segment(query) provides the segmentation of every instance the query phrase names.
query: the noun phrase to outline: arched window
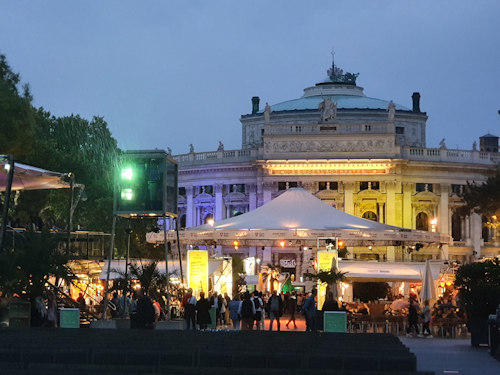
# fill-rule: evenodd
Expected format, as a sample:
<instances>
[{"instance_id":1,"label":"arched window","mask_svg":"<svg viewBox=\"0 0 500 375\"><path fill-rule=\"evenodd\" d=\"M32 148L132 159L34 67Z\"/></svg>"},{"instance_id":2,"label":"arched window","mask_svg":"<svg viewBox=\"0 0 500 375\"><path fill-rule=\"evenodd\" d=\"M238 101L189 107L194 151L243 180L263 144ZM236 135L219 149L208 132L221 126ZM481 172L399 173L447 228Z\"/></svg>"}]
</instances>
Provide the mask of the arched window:
<instances>
[{"instance_id":1,"label":"arched window","mask_svg":"<svg viewBox=\"0 0 500 375\"><path fill-rule=\"evenodd\" d=\"M429 227L429 221L427 213L421 212L417 214L416 219L416 229L419 230L423 230L428 231Z\"/></svg>"},{"instance_id":2,"label":"arched window","mask_svg":"<svg viewBox=\"0 0 500 375\"><path fill-rule=\"evenodd\" d=\"M462 220L461 216L457 213L453 213L451 220L452 222L452 237L454 241L460 241L463 239L462 236Z\"/></svg>"},{"instance_id":3,"label":"arched window","mask_svg":"<svg viewBox=\"0 0 500 375\"><path fill-rule=\"evenodd\" d=\"M182 215L180 218L179 222L180 224L179 228L186 228L186 215Z\"/></svg>"},{"instance_id":4,"label":"arched window","mask_svg":"<svg viewBox=\"0 0 500 375\"><path fill-rule=\"evenodd\" d=\"M378 220L378 218L376 214L372 211L365 211L367 212L363 213L362 218L377 222Z\"/></svg>"}]
</instances>

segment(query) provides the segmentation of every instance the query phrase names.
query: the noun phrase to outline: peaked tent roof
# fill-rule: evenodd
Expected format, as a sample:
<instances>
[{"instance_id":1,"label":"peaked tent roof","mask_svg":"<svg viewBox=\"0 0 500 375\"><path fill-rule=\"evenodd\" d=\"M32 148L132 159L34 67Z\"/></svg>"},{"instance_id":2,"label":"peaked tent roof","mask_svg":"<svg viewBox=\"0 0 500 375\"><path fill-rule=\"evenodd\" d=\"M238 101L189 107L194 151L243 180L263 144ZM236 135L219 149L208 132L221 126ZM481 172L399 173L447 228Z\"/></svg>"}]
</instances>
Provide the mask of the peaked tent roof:
<instances>
[{"instance_id":1,"label":"peaked tent roof","mask_svg":"<svg viewBox=\"0 0 500 375\"><path fill-rule=\"evenodd\" d=\"M180 241L194 244L208 244L215 241L219 244L230 244L236 239L243 241L240 245L246 244L253 246L274 246L278 240L295 241L294 245L315 245L318 238L338 237L346 241L347 245L368 245L375 241L381 245L392 245L402 242L409 244L418 242L429 243L449 243L449 236L431 232L412 230L388 225L360 218L335 209L302 188L291 188L273 200L254 210L247 213L220 221L211 226L207 224L185 230L180 233ZM148 242L163 242L163 233L148 233L147 238ZM168 233L168 240L175 240L175 233Z\"/></svg>"},{"instance_id":2,"label":"peaked tent roof","mask_svg":"<svg viewBox=\"0 0 500 375\"><path fill-rule=\"evenodd\" d=\"M354 216L341 211L327 204L302 188L290 188L276 198L256 209L247 213L220 221L214 224L213 228L217 230L222 229L268 229L272 230L289 229L343 230L388 230L393 231L401 228L388 225ZM211 229L211 226L207 224L196 228L199 229Z\"/></svg>"},{"instance_id":3,"label":"peaked tent roof","mask_svg":"<svg viewBox=\"0 0 500 375\"><path fill-rule=\"evenodd\" d=\"M12 191L21 190L33 190L50 189L69 188L71 185L63 180L64 174L50 171L24 164L18 163L14 163L14 176L12 186ZM6 163L5 161L1 163L0 170L0 191L5 191L7 186L8 176L8 171L5 167Z\"/></svg>"}]
</instances>

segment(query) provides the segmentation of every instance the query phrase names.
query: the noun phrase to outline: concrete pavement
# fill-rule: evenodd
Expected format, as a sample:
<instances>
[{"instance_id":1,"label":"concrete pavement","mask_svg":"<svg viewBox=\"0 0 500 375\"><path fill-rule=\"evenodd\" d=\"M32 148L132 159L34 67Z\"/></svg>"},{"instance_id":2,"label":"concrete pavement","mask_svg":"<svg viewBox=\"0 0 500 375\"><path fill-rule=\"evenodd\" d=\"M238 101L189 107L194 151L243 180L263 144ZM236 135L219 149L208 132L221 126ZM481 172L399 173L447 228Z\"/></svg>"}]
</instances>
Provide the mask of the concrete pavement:
<instances>
[{"instance_id":1,"label":"concrete pavement","mask_svg":"<svg viewBox=\"0 0 500 375\"><path fill-rule=\"evenodd\" d=\"M436 375L500 375L500 361L495 360L489 353L489 348L484 347L476 348L471 346L470 339L449 339L435 338L431 339L421 338L412 338L400 337L400 340L417 356L417 371L434 371Z\"/></svg>"}]
</instances>

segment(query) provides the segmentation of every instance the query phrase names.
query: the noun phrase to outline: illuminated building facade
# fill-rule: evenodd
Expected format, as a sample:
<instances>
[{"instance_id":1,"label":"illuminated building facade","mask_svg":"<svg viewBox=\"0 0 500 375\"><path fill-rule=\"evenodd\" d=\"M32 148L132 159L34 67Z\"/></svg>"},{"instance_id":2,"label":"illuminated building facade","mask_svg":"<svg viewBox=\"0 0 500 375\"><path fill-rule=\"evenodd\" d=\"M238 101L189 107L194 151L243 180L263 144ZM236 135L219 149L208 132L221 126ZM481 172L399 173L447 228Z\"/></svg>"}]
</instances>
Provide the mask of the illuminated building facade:
<instances>
[{"instance_id":1,"label":"illuminated building facade","mask_svg":"<svg viewBox=\"0 0 500 375\"><path fill-rule=\"evenodd\" d=\"M498 137L489 134L480 138L480 150L475 141L471 150L448 149L443 138L439 148L426 148L426 113L420 111L420 93L413 93L411 107L365 96L363 88L356 85L357 74L345 73L333 64L326 80L304 90L302 97L261 108L258 97L252 97L252 113L241 116L242 134L242 148L237 150L225 150L221 142L217 151L188 153L173 156L179 163L179 215L181 226L191 227L206 223L211 219L217 221L255 209L292 187L302 187L327 203L350 214L396 226L440 232L451 235L454 243L441 247L426 246L420 249L409 248L405 246L349 248L349 259L400 261L435 259L451 259L467 262L473 258L499 255L498 235L484 223L490 220L477 214L462 216L456 211L462 204L459 194L468 181L482 182L493 173L500 159L498 151ZM237 253L258 257L264 264L293 265L296 272L308 272L306 250L299 247L224 247L216 250L223 254Z\"/></svg>"}]
</instances>

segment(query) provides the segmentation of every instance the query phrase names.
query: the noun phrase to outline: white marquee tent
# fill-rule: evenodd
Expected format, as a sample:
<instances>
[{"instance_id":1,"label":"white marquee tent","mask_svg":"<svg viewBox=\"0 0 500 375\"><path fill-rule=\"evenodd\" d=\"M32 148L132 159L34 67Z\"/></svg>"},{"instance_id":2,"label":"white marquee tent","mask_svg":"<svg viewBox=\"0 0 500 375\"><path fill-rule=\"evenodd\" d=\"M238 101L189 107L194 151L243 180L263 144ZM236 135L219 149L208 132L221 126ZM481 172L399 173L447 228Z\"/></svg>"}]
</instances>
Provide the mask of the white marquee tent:
<instances>
[{"instance_id":1,"label":"white marquee tent","mask_svg":"<svg viewBox=\"0 0 500 375\"><path fill-rule=\"evenodd\" d=\"M330 206L308 192L301 188L291 188L273 200L254 210L244 214L217 222L212 226L207 224L185 230L180 232L180 241L185 244L202 245L212 244L223 245L231 245L234 240L238 240L240 246L277 246L279 242L285 240L289 246L315 246L318 238L331 238L336 237L344 240L346 245L350 246L387 245L411 245L416 243L429 244L449 244L449 236L438 233L407 229L389 225L364 219L345 213ZM163 233L147 233L147 242L158 243L163 242ZM176 235L174 231L169 231L167 241L176 241Z\"/></svg>"}]
</instances>

